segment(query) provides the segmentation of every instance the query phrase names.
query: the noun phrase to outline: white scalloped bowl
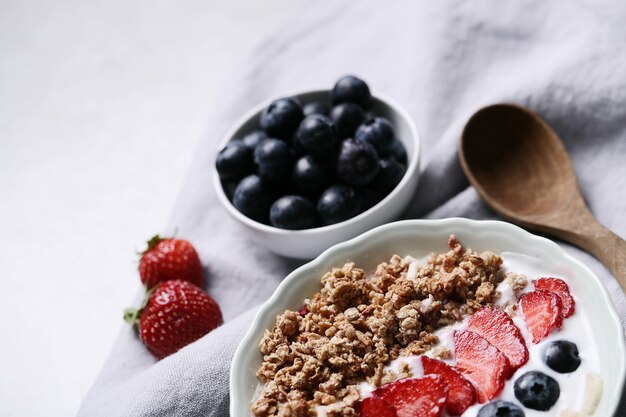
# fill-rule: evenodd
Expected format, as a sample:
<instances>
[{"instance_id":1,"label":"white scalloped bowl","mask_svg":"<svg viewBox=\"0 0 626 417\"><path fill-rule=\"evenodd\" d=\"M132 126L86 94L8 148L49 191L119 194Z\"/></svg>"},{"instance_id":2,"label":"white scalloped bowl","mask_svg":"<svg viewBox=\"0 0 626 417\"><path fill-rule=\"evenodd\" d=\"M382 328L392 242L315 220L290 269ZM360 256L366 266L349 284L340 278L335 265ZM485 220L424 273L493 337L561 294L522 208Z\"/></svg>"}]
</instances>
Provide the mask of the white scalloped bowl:
<instances>
[{"instance_id":1,"label":"white scalloped bowl","mask_svg":"<svg viewBox=\"0 0 626 417\"><path fill-rule=\"evenodd\" d=\"M377 226L397 219L408 206L418 183L419 173L420 141L418 131L408 112L392 100L376 92L372 92L373 101L370 113L387 118L393 123L397 137L405 147L408 159L407 169L400 183L382 200L373 207L347 220L335 224L303 230L287 230L260 223L245 216L236 209L225 193L214 165L212 174L213 184L219 200L229 214L241 225L243 229L257 245L262 246L280 255L300 259L312 259L328 247L356 236ZM222 149L229 141L238 138L259 127L258 121L261 111L279 97L274 97L259 104L242 116L226 134L218 149ZM321 100L330 102L330 89L308 89L298 92L281 95L280 97L294 97L305 103Z\"/></svg>"},{"instance_id":2,"label":"white scalloped bowl","mask_svg":"<svg viewBox=\"0 0 626 417\"><path fill-rule=\"evenodd\" d=\"M590 269L569 255L555 243L545 238L534 235L514 225L498 221L480 221L458 218L438 220L407 220L380 226L353 239L333 246L315 259L295 270L284 279L270 299L261 306L249 330L238 347L233 359L230 375L230 417L250 417L249 407L258 384L256 373L263 361L257 345L265 329L271 328L277 315L288 309L295 310L300 308L305 297L310 296L321 289L320 279L325 272L348 261L354 261L360 267L371 270L395 253L419 258L434 252L447 252L447 238L454 233L463 245L477 251L516 252L535 258L547 272L566 278L579 304L584 303L587 315L593 323L593 337L603 349L600 359L600 373L604 383L604 393L594 417L612 417L620 401L626 373L626 350L622 326L608 294L601 282Z\"/></svg>"}]
</instances>

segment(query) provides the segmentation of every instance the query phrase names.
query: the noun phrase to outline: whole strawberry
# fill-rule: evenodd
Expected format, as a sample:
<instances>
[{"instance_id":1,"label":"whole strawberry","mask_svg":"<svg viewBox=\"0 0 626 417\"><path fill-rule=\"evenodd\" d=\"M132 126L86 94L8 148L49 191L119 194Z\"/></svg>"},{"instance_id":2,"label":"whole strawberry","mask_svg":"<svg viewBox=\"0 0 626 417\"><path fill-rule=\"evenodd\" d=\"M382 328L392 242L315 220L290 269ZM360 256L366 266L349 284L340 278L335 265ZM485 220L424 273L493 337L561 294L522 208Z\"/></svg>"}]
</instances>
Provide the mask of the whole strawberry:
<instances>
[{"instance_id":1,"label":"whole strawberry","mask_svg":"<svg viewBox=\"0 0 626 417\"><path fill-rule=\"evenodd\" d=\"M149 289L162 282L178 279L190 282L202 288L204 287L204 278L202 266L197 253L193 246L188 241L172 238L161 238L158 234L148 241L148 248L143 252L139 267L140 278L144 285Z\"/></svg>"},{"instance_id":2,"label":"whole strawberry","mask_svg":"<svg viewBox=\"0 0 626 417\"><path fill-rule=\"evenodd\" d=\"M139 335L143 343L152 354L160 359L170 355L187 345L195 341L221 325L223 321L221 310L216 302L200 288L188 282L180 280L172 280L160 284L152 291L148 293L143 306L138 310L127 309L123 318L132 325L138 324Z\"/></svg>"}]
</instances>

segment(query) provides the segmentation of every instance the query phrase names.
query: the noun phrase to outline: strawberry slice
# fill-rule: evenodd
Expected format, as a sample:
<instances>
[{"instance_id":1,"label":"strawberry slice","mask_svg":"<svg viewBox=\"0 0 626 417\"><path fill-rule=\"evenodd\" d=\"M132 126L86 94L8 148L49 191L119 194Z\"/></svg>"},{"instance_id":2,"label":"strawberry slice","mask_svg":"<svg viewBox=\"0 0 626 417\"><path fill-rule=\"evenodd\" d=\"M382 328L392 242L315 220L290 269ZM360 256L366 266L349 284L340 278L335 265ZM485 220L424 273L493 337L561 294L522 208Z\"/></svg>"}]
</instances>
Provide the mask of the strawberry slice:
<instances>
[{"instance_id":1,"label":"strawberry slice","mask_svg":"<svg viewBox=\"0 0 626 417\"><path fill-rule=\"evenodd\" d=\"M563 310L562 314L564 318L570 317L575 311L575 302L570 292L567 284L562 279L550 277L545 277L533 282L535 289L538 290L550 291L558 295L561 299L563 306Z\"/></svg>"},{"instance_id":2,"label":"strawberry slice","mask_svg":"<svg viewBox=\"0 0 626 417\"><path fill-rule=\"evenodd\" d=\"M439 375L444 379L449 389L445 407L448 413L453 416L460 416L472 405L476 402L476 394L473 385L466 379L462 375L459 371L443 362L426 356L422 356L422 364L425 375Z\"/></svg>"},{"instance_id":3,"label":"strawberry slice","mask_svg":"<svg viewBox=\"0 0 626 417\"><path fill-rule=\"evenodd\" d=\"M416 378L403 379L387 384L375 390L373 394L381 398L394 407L398 417L439 417L445 405L448 393L448 387L443 377L435 375L430 375L415 379Z\"/></svg>"},{"instance_id":4,"label":"strawberry slice","mask_svg":"<svg viewBox=\"0 0 626 417\"><path fill-rule=\"evenodd\" d=\"M536 290L521 295L520 304L526 325L533 337L533 343L537 343L543 338L547 336L553 329L561 327L563 318L563 310L561 298L553 292L540 290Z\"/></svg>"},{"instance_id":5,"label":"strawberry slice","mask_svg":"<svg viewBox=\"0 0 626 417\"><path fill-rule=\"evenodd\" d=\"M355 408L359 417L397 417L397 415L394 408L381 398L376 396L372 396L364 399L360 401L356 404Z\"/></svg>"},{"instance_id":6,"label":"strawberry slice","mask_svg":"<svg viewBox=\"0 0 626 417\"><path fill-rule=\"evenodd\" d=\"M496 397L503 388L507 377L510 373L510 367L506 356L486 340L477 334L470 331L457 332L454 335L455 350L458 370L474 385L479 403L483 403Z\"/></svg>"},{"instance_id":7,"label":"strawberry slice","mask_svg":"<svg viewBox=\"0 0 626 417\"><path fill-rule=\"evenodd\" d=\"M473 332L484 338L506 356L511 367L511 375L519 368L529 361L529 353L524 340L519 329L508 314L500 309L492 307L485 307L480 310L470 317L468 324L468 330Z\"/></svg>"}]
</instances>

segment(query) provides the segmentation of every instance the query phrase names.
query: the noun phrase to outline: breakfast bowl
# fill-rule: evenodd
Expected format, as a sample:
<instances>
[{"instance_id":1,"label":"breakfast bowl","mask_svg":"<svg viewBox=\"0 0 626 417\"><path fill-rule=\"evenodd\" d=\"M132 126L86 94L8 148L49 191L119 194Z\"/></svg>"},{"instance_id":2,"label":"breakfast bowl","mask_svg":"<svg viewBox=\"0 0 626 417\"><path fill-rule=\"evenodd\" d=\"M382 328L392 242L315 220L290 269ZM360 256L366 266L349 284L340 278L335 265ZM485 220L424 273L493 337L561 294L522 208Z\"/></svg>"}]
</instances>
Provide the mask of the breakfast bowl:
<instances>
[{"instance_id":1,"label":"breakfast bowl","mask_svg":"<svg viewBox=\"0 0 626 417\"><path fill-rule=\"evenodd\" d=\"M372 93L372 101L369 114L386 118L391 122L395 130L396 137L402 144L406 152L406 170L400 182L380 201L372 207L346 220L333 224L300 230L283 229L256 221L238 211L229 197L214 165L213 168L213 184L219 200L226 210L243 228L257 245L262 246L277 254L292 258L303 259L312 259L327 248L339 242L349 239L374 227L397 219L407 207L411 200L418 181L419 172L420 142L417 128L406 111L392 100L377 93ZM241 117L229 130L220 144L218 149L222 149L229 143L259 128L259 118L263 110L276 99L271 99L257 105ZM303 105L320 101L330 103L331 89L310 89L280 96L297 98Z\"/></svg>"},{"instance_id":2,"label":"breakfast bowl","mask_svg":"<svg viewBox=\"0 0 626 417\"><path fill-rule=\"evenodd\" d=\"M232 362L230 374L230 414L234 417L251 416L250 408L263 386L256 374L264 360L258 346L266 331L273 328L276 318L287 310L302 311L303 301L322 289L321 277L334 267L341 267L348 262L353 262L368 273L374 271L377 265L396 254L421 260L433 253L444 253L449 250L447 243L450 236L454 235L463 246L477 252L489 251L502 255L505 267L516 269L522 265L529 279L546 276L562 277L567 283L576 303L576 312L564 322L563 328L547 336L546 340L569 336L579 344L580 354L586 367L579 370L578 379L590 369L597 374L603 388L593 415L605 417L613 416L620 401L626 375L626 350L622 326L606 290L598 278L588 267L572 257L552 241L532 234L514 225L498 221L479 221L457 218L438 220L406 220L380 226L348 241L335 245L310 262L295 270L283 280L271 298L261 306L249 330L239 345ZM576 385L563 385L562 399L551 412L526 411L526 417L543 416L559 416L564 407L581 408L583 393L567 392L567 387L580 387ZM540 360L533 362L533 354L539 355L545 345L528 343L531 359L527 365L550 371ZM462 416L476 416L477 404ZM566 384L584 384L575 378ZM501 394L512 394L512 388L505 388ZM522 367L515 374L516 378L526 368ZM553 372L555 378L564 378ZM509 380L506 386L514 384Z\"/></svg>"}]
</instances>

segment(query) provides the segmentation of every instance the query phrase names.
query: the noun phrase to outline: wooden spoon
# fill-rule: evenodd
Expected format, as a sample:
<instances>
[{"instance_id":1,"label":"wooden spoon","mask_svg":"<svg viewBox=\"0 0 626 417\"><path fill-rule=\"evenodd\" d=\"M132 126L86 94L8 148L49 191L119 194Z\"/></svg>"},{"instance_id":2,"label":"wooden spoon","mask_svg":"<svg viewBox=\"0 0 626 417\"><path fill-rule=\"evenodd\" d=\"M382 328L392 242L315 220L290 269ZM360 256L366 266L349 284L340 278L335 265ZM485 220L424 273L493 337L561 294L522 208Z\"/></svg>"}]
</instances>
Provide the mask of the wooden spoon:
<instances>
[{"instance_id":1,"label":"wooden spoon","mask_svg":"<svg viewBox=\"0 0 626 417\"><path fill-rule=\"evenodd\" d=\"M591 253L605 265L617 279L623 290L626 291L626 242L598 222L588 209L579 190L574 170L566 150L556 133L537 115L522 107L510 104L497 104L481 109L470 118L462 134L459 156L462 167L471 183L488 205L505 218L523 227L552 235L578 246Z\"/></svg>"}]
</instances>

